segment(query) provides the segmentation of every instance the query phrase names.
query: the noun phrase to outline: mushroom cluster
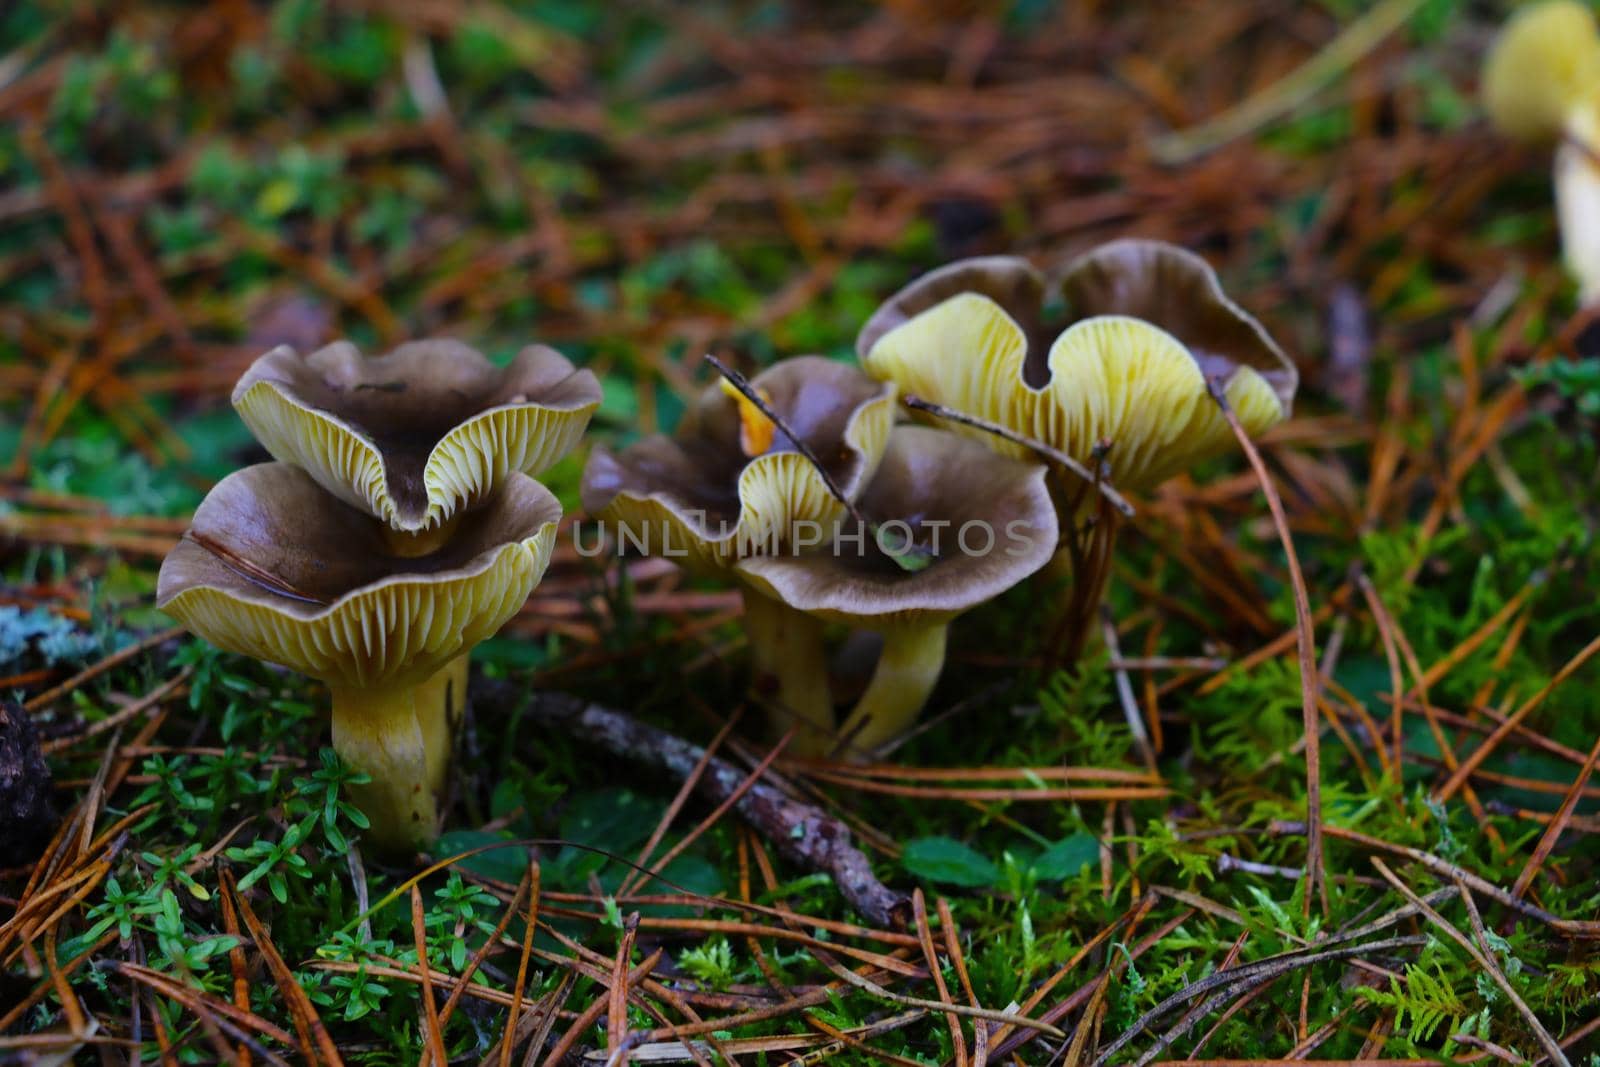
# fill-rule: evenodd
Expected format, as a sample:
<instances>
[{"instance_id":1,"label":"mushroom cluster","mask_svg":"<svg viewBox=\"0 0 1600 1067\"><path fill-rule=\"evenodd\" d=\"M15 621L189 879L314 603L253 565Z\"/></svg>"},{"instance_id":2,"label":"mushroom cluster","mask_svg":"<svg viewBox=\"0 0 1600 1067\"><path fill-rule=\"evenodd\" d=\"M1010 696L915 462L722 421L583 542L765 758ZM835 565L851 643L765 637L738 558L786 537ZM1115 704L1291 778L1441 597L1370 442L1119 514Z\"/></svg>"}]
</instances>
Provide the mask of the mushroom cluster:
<instances>
[{"instance_id":1,"label":"mushroom cluster","mask_svg":"<svg viewBox=\"0 0 1600 1067\"><path fill-rule=\"evenodd\" d=\"M1224 294L1212 268L1192 253L1158 241L1124 240L1105 245L1071 263L1052 281L1021 257L989 257L955 262L908 285L874 313L857 338L863 373L815 356L786 360L746 383L735 375L706 390L673 437L651 437L618 454L596 450L582 480L585 509L611 526L620 545L679 560L694 571L721 575L741 586L754 665L753 688L796 754L866 757L909 727L940 678L950 620L1053 564L1073 577L1064 659L1075 659L1103 588L1115 523L1102 500L1124 502L1109 485L1144 491L1228 446L1232 433L1225 407L1253 434L1287 417L1297 385L1297 370L1263 328ZM878 635L882 646L866 690L838 726L825 646L826 626L839 624ZM932 411L959 431L893 424L897 396L919 411ZM1060 296L1073 317L1051 332L1045 329L1047 303ZM1040 464L1040 454L1060 460L1055 470Z\"/></svg>"},{"instance_id":2,"label":"mushroom cluster","mask_svg":"<svg viewBox=\"0 0 1600 1067\"><path fill-rule=\"evenodd\" d=\"M955 420L952 425L1005 455L1022 456L1042 445L1090 472L1087 480L1056 468L1050 481L1062 527L1061 556L1052 572L1069 574L1075 588L1065 618L1065 660L1075 659L1099 603L1117 514L1103 506L1102 482L1140 492L1227 448L1232 436L1221 404L1230 406L1247 432L1257 434L1288 416L1298 382L1296 368L1261 325L1226 296L1215 273L1199 256L1164 242L1126 238L1102 246L1069 263L1052 279L1018 256L961 260L917 279L892 297L870 318L857 339L857 354L869 375L895 383L910 402L927 401L957 420L970 419L983 429ZM1064 300L1069 318L1047 329L1046 309L1055 297Z\"/></svg>"},{"instance_id":3,"label":"mushroom cluster","mask_svg":"<svg viewBox=\"0 0 1600 1067\"><path fill-rule=\"evenodd\" d=\"M1589 6L1576 0L1543 0L1520 9L1507 23L1486 56L1481 82L1484 105L1493 126L1507 137L1534 144L1558 143L1554 160L1554 183L1558 224L1566 266L1578 284L1580 301L1588 306L1600 299L1600 169L1596 153L1600 151L1600 29Z\"/></svg>"},{"instance_id":4,"label":"mushroom cluster","mask_svg":"<svg viewBox=\"0 0 1600 1067\"><path fill-rule=\"evenodd\" d=\"M957 261L912 283L877 310L858 337L860 368L814 355L784 360L748 382L731 370L699 396L672 436L652 436L618 452L595 449L582 475L582 502L620 544L738 584L754 663L753 689L797 754L867 757L908 729L940 678L952 619L1068 558L1078 622L1099 603L1114 527L1109 484L1143 491L1227 446L1229 408L1246 431L1257 434L1289 414L1297 371L1262 327L1223 294L1215 273L1197 256L1162 242L1127 240L1106 245L1071 263L1052 281L1019 257ZM304 357L284 347L260 357L235 387L233 406L276 461L238 471L214 487L159 575L158 605L216 645L299 670L331 688L334 748L370 780L357 797L381 847L406 850L431 840L466 685L468 653L516 612L542 576L551 556L561 506L534 477L576 446L601 398L598 380L546 347L529 347L503 368L458 342L428 340L370 359L343 342ZM872 635L880 647L871 680L840 723L826 649L830 626ZM897 425L898 400L953 426ZM1046 308L1059 296L1073 317L1047 333Z\"/></svg>"},{"instance_id":5,"label":"mushroom cluster","mask_svg":"<svg viewBox=\"0 0 1600 1067\"><path fill-rule=\"evenodd\" d=\"M791 753L864 755L902 731L922 708L944 664L946 626L955 615L1004 591L1048 561L1057 530L1041 467L1002 457L955 435L919 427L894 427L895 390L846 365L809 355L780 362L748 383L749 396L725 382L707 389L673 437L651 437L618 454L596 449L582 481L585 509L613 526L618 542L736 581L744 593L746 631L754 659L753 689L771 714L775 733L794 731ZM884 635L874 677L841 729L837 728L824 634L831 622Z\"/></svg>"},{"instance_id":6,"label":"mushroom cluster","mask_svg":"<svg viewBox=\"0 0 1600 1067\"><path fill-rule=\"evenodd\" d=\"M529 347L503 368L457 341L422 341L371 358L340 342L306 356L284 347L258 358L233 390L233 406L276 461L245 468L218 482L197 510L188 533L162 564L157 605L217 646L288 667L326 682L331 692L333 745L345 761L371 778L355 797L370 822L369 839L385 850L403 852L428 843L437 831L437 801L446 783L455 726L465 695L468 654L517 611L545 573L562 513L557 499L533 478L576 446L601 398L599 382L547 347Z\"/></svg>"}]
</instances>

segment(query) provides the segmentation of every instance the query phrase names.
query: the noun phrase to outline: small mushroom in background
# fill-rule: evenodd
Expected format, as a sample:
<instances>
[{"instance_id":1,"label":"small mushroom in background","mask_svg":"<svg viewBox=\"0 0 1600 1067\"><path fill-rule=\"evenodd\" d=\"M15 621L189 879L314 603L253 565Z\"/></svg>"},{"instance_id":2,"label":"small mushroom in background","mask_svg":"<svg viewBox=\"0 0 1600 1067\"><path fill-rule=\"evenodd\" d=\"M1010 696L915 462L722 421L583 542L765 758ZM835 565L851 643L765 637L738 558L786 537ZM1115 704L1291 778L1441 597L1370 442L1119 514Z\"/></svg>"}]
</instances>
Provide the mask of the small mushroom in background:
<instances>
[{"instance_id":1,"label":"small mushroom in background","mask_svg":"<svg viewBox=\"0 0 1600 1067\"><path fill-rule=\"evenodd\" d=\"M302 468L327 492L382 521L389 553L398 556L425 555L447 543L463 514L484 503L513 472L537 476L576 447L602 398L600 383L590 370L579 370L555 350L539 345L526 347L502 368L469 346L453 340L426 340L403 344L383 356L365 356L349 342L337 342L303 357L290 347L279 347L258 358L236 385L231 402L258 440L277 459ZM444 701L450 716L458 716L466 695L469 661L465 655L449 664L425 687L423 699Z\"/></svg>"},{"instance_id":2,"label":"small mushroom in background","mask_svg":"<svg viewBox=\"0 0 1600 1067\"><path fill-rule=\"evenodd\" d=\"M809 459L751 402L718 384L706 389L672 436L653 436L616 453L596 447L583 475L582 499L587 512L606 523L621 547L675 559L699 574L727 574L739 560L786 551L797 538L823 544L847 510ZM895 417L894 387L870 379L857 368L815 355L781 361L753 378L749 384L822 463L835 486L853 501L878 465ZM811 725L793 740L794 751L819 751L832 733L832 704L819 695L813 680L827 672L820 623L746 588L745 624L755 663L756 688L777 710L781 731L798 722Z\"/></svg>"},{"instance_id":3,"label":"small mushroom in background","mask_svg":"<svg viewBox=\"0 0 1600 1067\"><path fill-rule=\"evenodd\" d=\"M1522 8L1512 16L1487 53L1481 80L1484 105L1493 126L1507 137L1535 144L1558 142L1553 166L1558 222L1566 265L1578 284L1581 304L1590 305L1600 298L1600 170L1595 153L1600 150L1600 31L1590 7L1575 0L1546 0Z\"/></svg>"},{"instance_id":4,"label":"small mushroom in background","mask_svg":"<svg viewBox=\"0 0 1600 1067\"><path fill-rule=\"evenodd\" d=\"M902 425L893 431L880 466L857 504L876 530L847 530L820 550L748 558L738 563L739 574L787 612L882 633L883 644L872 678L836 735L852 757L864 757L910 728L942 674L949 622L959 614L1001 594L1043 567L1055 551L1058 525L1043 466L1002 457L979 443L946 431ZM817 701L831 703L826 670L814 670L805 677ZM892 557L914 547L926 556L923 563L910 570Z\"/></svg>"},{"instance_id":5,"label":"small mushroom in background","mask_svg":"<svg viewBox=\"0 0 1600 1067\"><path fill-rule=\"evenodd\" d=\"M444 789L453 740L444 704L418 697L418 692L442 667L497 631L522 605L548 566L561 514L560 504L546 488L521 473L504 474L500 491L460 517L448 542L422 554L396 554L386 525L324 492L307 472L283 462L243 468L218 483L197 509L189 532L163 563L158 580L157 605L218 647L288 667L326 682L332 693L333 745L345 761L372 778L354 797L371 822L368 836L384 849L404 853L429 842L437 831L437 797Z\"/></svg>"}]
</instances>

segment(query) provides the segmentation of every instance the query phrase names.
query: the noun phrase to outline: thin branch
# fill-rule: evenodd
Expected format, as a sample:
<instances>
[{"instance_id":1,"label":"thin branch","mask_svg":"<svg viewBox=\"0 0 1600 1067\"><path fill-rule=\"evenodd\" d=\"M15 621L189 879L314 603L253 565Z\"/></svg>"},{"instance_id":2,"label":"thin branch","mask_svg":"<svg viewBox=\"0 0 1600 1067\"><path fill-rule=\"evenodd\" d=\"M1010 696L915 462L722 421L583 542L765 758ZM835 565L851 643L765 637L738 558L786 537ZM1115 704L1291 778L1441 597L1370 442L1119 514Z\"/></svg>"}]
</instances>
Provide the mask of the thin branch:
<instances>
[{"instance_id":1,"label":"thin branch","mask_svg":"<svg viewBox=\"0 0 1600 1067\"><path fill-rule=\"evenodd\" d=\"M1335 825L1324 825L1324 832L1329 836L1376 851L1387 852L1419 864L1443 880L1459 881L1479 893L1514 911L1545 924L1565 937L1584 940L1600 940L1600 921L1563 919L1510 893L1468 870L1430 853ZM1304 834L1307 830L1303 823L1290 821L1275 821L1268 826L1268 833Z\"/></svg>"},{"instance_id":2,"label":"thin branch","mask_svg":"<svg viewBox=\"0 0 1600 1067\"><path fill-rule=\"evenodd\" d=\"M810 953L832 972L847 983L869 994L898 1005L998 1022L1058 1038L1066 1038L1066 1033L1052 1024L1025 1016L1013 1011L1003 1011L899 994L845 967L824 950L811 945Z\"/></svg>"},{"instance_id":3,"label":"thin branch","mask_svg":"<svg viewBox=\"0 0 1600 1067\"><path fill-rule=\"evenodd\" d=\"M1094 1062L1095 1067L1102 1067L1159 1018L1194 998L1216 992L1223 998L1242 992L1262 983L1316 964L1348 959L1371 953L1424 945L1427 938L1417 935L1409 935L1326 949L1307 949L1295 950L1208 975L1166 998L1138 1019L1119 1037L1103 1050ZM1204 1015L1198 1012L1193 1019L1197 1022Z\"/></svg>"},{"instance_id":4,"label":"thin branch","mask_svg":"<svg viewBox=\"0 0 1600 1067\"><path fill-rule=\"evenodd\" d=\"M1113 667L1116 689L1131 734L1145 764L1153 774L1157 771L1156 754L1144 722L1144 717L1135 697L1127 671L1119 667ZM1113 663L1121 659L1121 651L1115 623L1108 607L1102 605L1100 610L1103 636L1110 657Z\"/></svg>"},{"instance_id":5,"label":"thin branch","mask_svg":"<svg viewBox=\"0 0 1600 1067\"><path fill-rule=\"evenodd\" d=\"M1552 1063L1559 1067L1570 1067L1570 1063L1562 1049L1511 985L1492 958L1492 949L1489 945L1474 903L1464 883L1457 881L1458 890L1483 944L1481 952L1472 941L1400 880L1379 857L1372 857L1371 861L1380 874L1433 925L1463 948L1493 980L1527 1023Z\"/></svg>"},{"instance_id":6,"label":"thin branch","mask_svg":"<svg viewBox=\"0 0 1600 1067\"><path fill-rule=\"evenodd\" d=\"M657 727L647 725L621 712L564 693L534 692L527 712L535 719L564 730L582 742L598 746L615 755L686 778L705 760L696 791L718 804L736 797L732 807L787 859L810 870L829 873L845 900L870 922L900 928L910 916L910 899L879 882L866 856L853 845L850 830L833 816L791 797L762 780L747 784L751 776L716 755L706 759L704 749Z\"/></svg>"},{"instance_id":7,"label":"thin branch","mask_svg":"<svg viewBox=\"0 0 1600 1067\"><path fill-rule=\"evenodd\" d=\"M725 363L712 353L707 352L703 358L748 401L753 405L785 435L798 453L809 462L816 471L830 494L844 506L855 521L863 527L870 525L851 499L849 499L809 445L797 434L787 422L756 389L743 374Z\"/></svg>"},{"instance_id":8,"label":"thin branch","mask_svg":"<svg viewBox=\"0 0 1600 1067\"><path fill-rule=\"evenodd\" d=\"M1019 433L997 423L955 410L911 394L901 396L901 401L908 407L926 412L937 417L972 427L1028 449L1068 470L1092 486L1125 517L1133 517L1136 513L1132 505L1107 482L1068 454L1043 442Z\"/></svg>"}]
</instances>

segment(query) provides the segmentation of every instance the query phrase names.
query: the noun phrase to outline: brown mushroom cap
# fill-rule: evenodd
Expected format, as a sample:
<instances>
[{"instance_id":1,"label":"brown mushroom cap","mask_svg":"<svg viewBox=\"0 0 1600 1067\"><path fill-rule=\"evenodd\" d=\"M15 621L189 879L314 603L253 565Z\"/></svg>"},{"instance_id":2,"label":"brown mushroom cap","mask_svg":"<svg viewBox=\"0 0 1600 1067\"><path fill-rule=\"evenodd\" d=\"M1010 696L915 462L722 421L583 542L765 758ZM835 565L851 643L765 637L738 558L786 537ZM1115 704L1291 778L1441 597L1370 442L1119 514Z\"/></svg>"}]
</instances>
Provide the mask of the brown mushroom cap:
<instances>
[{"instance_id":1,"label":"brown mushroom cap","mask_svg":"<svg viewBox=\"0 0 1600 1067\"><path fill-rule=\"evenodd\" d=\"M899 548L906 531L886 525L895 519L906 524L918 545L929 546L937 522L940 548L935 559L920 571L906 571L883 551L870 531L859 542L847 538L818 551L751 558L738 563L738 573L760 592L822 619L879 628L944 621L1005 591L1044 566L1055 551L1059 527L1042 466L1007 458L968 438L928 427L901 425L893 431L880 466L858 503L865 516L880 524L880 534L888 547ZM970 522L972 526L963 545L962 530Z\"/></svg>"},{"instance_id":2,"label":"brown mushroom cap","mask_svg":"<svg viewBox=\"0 0 1600 1067\"><path fill-rule=\"evenodd\" d=\"M550 491L523 474L508 474L501 492L463 519L450 541L432 554L407 558L390 555L382 526L371 517L325 494L305 471L285 463L267 463L241 469L217 484L197 509L189 533L165 559L158 578L157 605L218 647L283 665L333 684L358 688L418 683L493 633L520 608L548 565L562 511Z\"/></svg>"},{"instance_id":3,"label":"brown mushroom cap","mask_svg":"<svg viewBox=\"0 0 1600 1067\"><path fill-rule=\"evenodd\" d=\"M384 356L366 357L348 342L338 342L304 357L284 346L261 356L234 387L233 404L259 441L278 459L304 468L326 490L399 530L414 532L433 528L490 496L509 473L538 474L575 447L602 397L598 380L546 346L528 346L502 369L467 345L446 339L405 343Z\"/></svg>"},{"instance_id":4,"label":"brown mushroom cap","mask_svg":"<svg viewBox=\"0 0 1600 1067\"><path fill-rule=\"evenodd\" d=\"M1110 439L1112 481L1121 488L1146 489L1229 445L1231 432L1208 394L1208 379L1221 379L1225 395L1249 433L1260 432L1287 416L1297 383L1297 370L1256 321L1225 296L1213 270L1197 256L1160 241L1127 240L1110 243L1068 265L1058 286L1074 317L1059 335L1041 327L1045 289L1042 276L1023 260L1005 257L962 261L919 279L889 299L858 337L858 349L868 373L896 382L903 392L1003 425L1090 463L1097 442ZM1026 449L973 429L961 429L1006 455L1023 456Z\"/></svg>"},{"instance_id":5,"label":"brown mushroom cap","mask_svg":"<svg viewBox=\"0 0 1600 1067\"><path fill-rule=\"evenodd\" d=\"M1178 339L1196 360L1204 377L1228 381L1242 368L1251 368L1271 386L1287 416L1298 386L1298 370L1260 323L1227 296L1216 273L1204 259L1186 249L1164 242L1140 239L1121 239L1102 245L1066 265L1059 285L1076 319L1122 315L1150 323Z\"/></svg>"},{"instance_id":6,"label":"brown mushroom cap","mask_svg":"<svg viewBox=\"0 0 1600 1067\"><path fill-rule=\"evenodd\" d=\"M1045 331L1042 320L1047 287L1045 276L1026 259L1018 256L985 256L957 260L922 275L901 288L875 311L856 337L857 356L864 364L879 339L925 312L963 293L979 294L1000 307L1011 317L1028 341L1030 350L1039 350L1042 371L1042 352L1048 349L1050 338Z\"/></svg>"},{"instance_id":7,"label":"brown mushroom cap","mask_svg":"<svg viewBox=\"0 0 1600 1067\"><path fill-rule=\"evenodd\" d=\"M812 521L829 527L844 511L808 460L781 431L776 434L770 451L748 458L741 449L739 405L718 386L707 387L672 437L654 436L617 453L595 448L583 476L582 503L589 512L627 529L655 555L684 555L686 563L715 570L745 556L782 548L795 522ZM894 418L894 386L871 380L857 368L815 355L784 360L752 379L752 385L766 394L771 407L815 454L844 494L854 497L875 469Z\"/></svg>"}]
</instances>

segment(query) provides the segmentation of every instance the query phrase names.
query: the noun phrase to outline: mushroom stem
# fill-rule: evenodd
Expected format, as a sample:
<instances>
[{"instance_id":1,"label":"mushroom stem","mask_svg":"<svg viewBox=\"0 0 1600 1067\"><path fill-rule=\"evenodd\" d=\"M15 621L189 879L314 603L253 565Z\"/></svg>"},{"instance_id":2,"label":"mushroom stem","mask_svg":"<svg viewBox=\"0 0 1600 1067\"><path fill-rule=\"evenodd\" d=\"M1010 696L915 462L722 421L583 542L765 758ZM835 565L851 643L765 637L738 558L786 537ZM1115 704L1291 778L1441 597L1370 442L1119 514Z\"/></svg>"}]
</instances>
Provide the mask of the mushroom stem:
<instances>
[{"instance_id":1,"label":"mushroom stem","mask_svg":"<svg viewBox=\"0 0 1600 1067\"><path fill-rule=\"evenodd\" d=\"M1600 300L1600 162L1595 154L1600 147L1600 114L1586 104L1573 110L1567 121L1564 140L1555 155L1554 182L1558 221L1565 264L1578 283L1580 305L1588 307Z\"/></svg>"},{"instance_id":2,"label":"mushroom stem","mask_svg":"<svg viewBox=\"0 0 1600 1067\"><path fill-rule=\"evenodd\" d=\"M943 621L929 625L899 627L885 631L883 648L871 681L842 727L839 735L845 739L851 759L863 760L879 747L905 732L914 723L939 679L945 658L948 623Z\"/></svg>"},{"instance_id":3,"label":"mushroom stem","mask_svg":"<svg viewBox=\"0 0 1600 1067\"><path fill-rule=\"evenodd\" d=\"M745 624L753 659L753 690L762 703L772 709L771 724L778 735L796 728L787 750L792 755L819 756L826 753L834 741L834 716L823 639L822 622L781 602L749 589L743 595Z\"/></svg>"},{"instance_id":4,"label":"mushroom stem","mask_svg":"<svg viewBox=\"0 0 1600 1067\"><path fill-rule=\"evenodd\" d=\"M461 720L467 696L470 665L470 650L463 652L417 687L416 699L420 721L439 716L443 724L447 741L453 737L455 729Z\"/></svg>"},{"instance_id":5,"label":"mushroom stem","mask_svg":"<svg viewBox=\"0 0 1600 1067\"><path fill-rule=\"evenodd\" d=\"M445 545L453 534L461 518L459 511L438 526L414 532L406 531L384 526L383 531L385 541L392 555L403 558L416 558L430 554Z\"/></svg>"},{"instance_id":6,"label":"mushroom stem","mask_svg":"<svg viewBox=\"0 0 1600 1067\"><path fill-rule=\"evenodd\" d=\"M438 738L447 763L456 724L460 719L466 698L469 674L469 650L461 653L438 672L417 687L414 697L419 721L423 721L431 749ZM462 516L458 512L438 526L413 533L384 526L383 537L392 555L403 558L416 558L427 555L443 547L453 535ZM436 791L442 785L444 770L440 769L440 782L434 785Z\"/></svg>"},{"instance_id":7,"label":"mushroom stem","mask_svg":"<svg viewBox=\"0 0 1600 1067\"><path fill-rule=\"evenodd\" d=\"M371 822L366 836L385 851L405 855L430 842L437 831L436 794L442 789L449 761L450 730L443 700L418 701L419 687L406 685L382 688L332 687L332 727L334 748L346 763L371 777L370 783L352 788L353 798Z\"/></svg>"},{"instance_id":8,"label":"mushroom stem","mask_svg":"<svg viewBox=\"0 0 1600 1067\"><path fill-rule=\"evenodd\" d=\"M1053 582L1065 577L1067 581L1051 622L1051 635L1045 647L1046 653L1053 665L1070 668L1078 662L1094 640L1099 628L1095 624L1112 567L1112 553L1120 527L1117 514L1101 503L1092 525L1085 521L1066 527L1058 549L1046 569L1046 580Z\"/></svg>"}]
</instances>

